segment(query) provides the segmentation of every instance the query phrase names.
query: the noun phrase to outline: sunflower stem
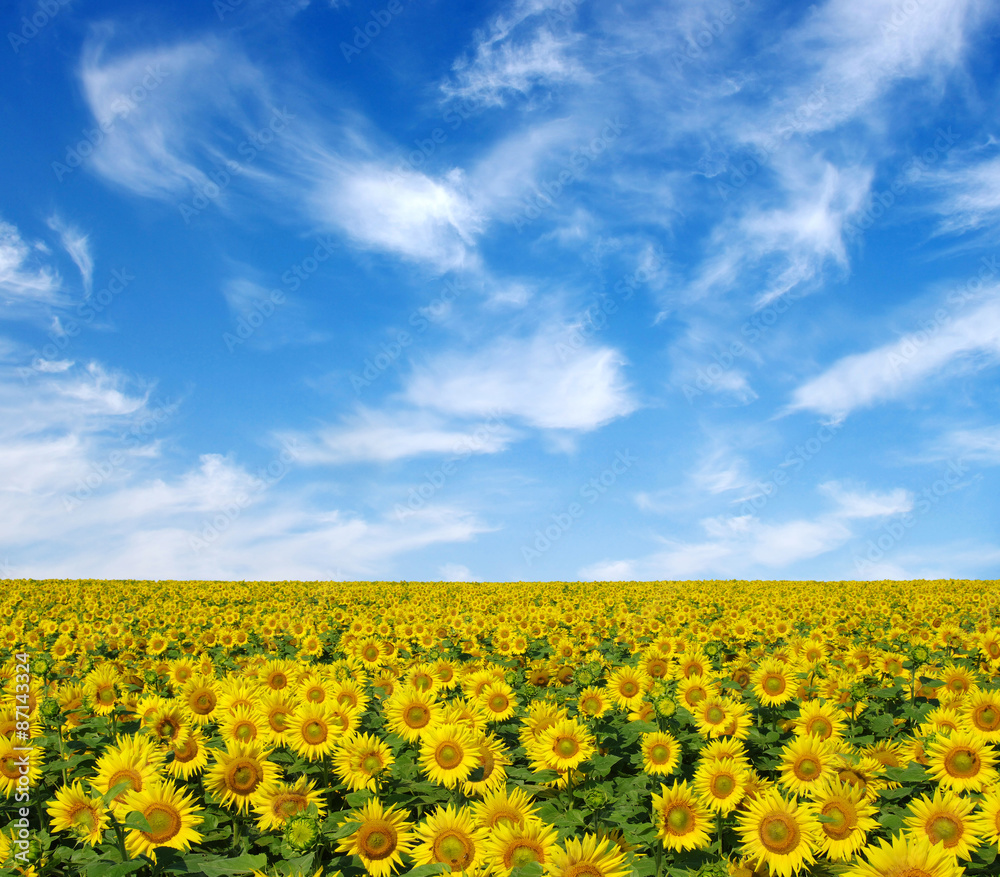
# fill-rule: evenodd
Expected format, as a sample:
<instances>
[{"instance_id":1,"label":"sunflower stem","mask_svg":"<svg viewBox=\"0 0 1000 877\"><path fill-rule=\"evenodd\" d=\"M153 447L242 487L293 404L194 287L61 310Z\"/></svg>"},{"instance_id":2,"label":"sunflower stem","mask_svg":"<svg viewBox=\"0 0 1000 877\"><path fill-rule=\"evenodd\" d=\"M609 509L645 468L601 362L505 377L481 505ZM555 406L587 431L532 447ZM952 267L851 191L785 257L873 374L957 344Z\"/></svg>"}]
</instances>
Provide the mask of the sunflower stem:
<instances>
[{"instance_id":1,"label":"sunflower stem","mask_svg":"<svg viewBox=\"0 0 1000 877\"><path fill-rule=\"evenodd\" d=\"M722 813L720 811L716 813L716 827L717 833L718 855L721 860L723 857L722 826Z\"/></svg>"},{"instance_id":2,"label":"sunflower stem","mask_svg":"<svg viewBox=\"0 0 1000 877\"><path fill-rule=\"evenodd\" d=\"M655 853L656 877L661 877L662 873L663 853L662 845L657 842L655 849Z\"/></svg>"}]
</instances>

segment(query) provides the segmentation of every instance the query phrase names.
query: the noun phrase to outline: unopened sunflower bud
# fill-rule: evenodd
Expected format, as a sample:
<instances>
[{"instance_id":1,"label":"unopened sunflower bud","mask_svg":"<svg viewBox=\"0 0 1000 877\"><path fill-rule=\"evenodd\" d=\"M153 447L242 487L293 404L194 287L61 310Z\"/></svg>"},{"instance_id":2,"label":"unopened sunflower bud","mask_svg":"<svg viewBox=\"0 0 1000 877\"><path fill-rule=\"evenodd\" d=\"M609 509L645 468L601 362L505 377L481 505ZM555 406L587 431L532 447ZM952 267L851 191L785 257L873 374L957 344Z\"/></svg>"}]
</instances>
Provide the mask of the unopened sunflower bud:
<instances>
[{"instance_id":1,"label":"unopened sunflower bud","mask_svg":"<svg viewBox=\"0 0 1000 877\"><path fill-rule=\"evenodd\" d=\"M295 850L301 852L306 852L312 849L318 841L320 834L318 820L313 817L303 814L299 814L289 818L285 823L284 834L284 841Z\"/></svg>"}]
</instances>

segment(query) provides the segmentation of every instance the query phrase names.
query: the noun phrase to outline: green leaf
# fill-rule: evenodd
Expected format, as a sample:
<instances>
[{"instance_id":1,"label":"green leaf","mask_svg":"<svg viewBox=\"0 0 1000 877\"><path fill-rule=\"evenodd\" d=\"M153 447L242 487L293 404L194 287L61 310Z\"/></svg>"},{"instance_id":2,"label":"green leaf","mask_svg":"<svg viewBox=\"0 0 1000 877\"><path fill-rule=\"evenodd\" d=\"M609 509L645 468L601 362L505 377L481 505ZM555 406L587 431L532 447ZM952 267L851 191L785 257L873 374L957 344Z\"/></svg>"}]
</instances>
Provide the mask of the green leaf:
<instances>
[{"instance_id":1,"label":"green leaf","mask_svg":"<svg viewBox=\"0 0 1000 877\"><path fill-rule=\"evenodd\" d=\"M265 854L251 855L247 854L231 859L213 858L204 856L190 855L183 857L184 864L194 873L204 874L208 877L219 877L219 875L242 874L262 869L266 866L267 858Z\"/></svg>"},{"instance_id":2,"label":"green leaf","mask_svg":"<svg viewBox=\"0 0 1000 877\"><path fill-rule=\"evenodd\" d=\"M541 877L543 870L541 864L534 862L521 867L516 867L511 870L511 877Z\"/></svg>"},{"instance_id":3,"label":"green leaf","mask_svg":"<svg viewBox=\"0 0 1000 877\"><path fill-rule=\"evenodd\" d=\"M984 845L974 851L974 855L981 861L988 865L993 864L997 857L998 851L996 846L992 844Z\"/></svg>"},{"instance_id":4,"label":"green leaf","mask_svg":"<svg viewBox=\"0 0 1000 877\"><path fill-rule=\"evenodd\" d=\"M122 877L140 870L148 865L148 861L143 858L116 864L100 861L93 864L86 869L86 874L90 877Z\"/></svg>"},{"instance_id":5,"label":"green leaf","mask_svg":"<svg viewBox=\"0 0 1000 877\"><path fill-rule=\"evenodd\" d=\"M905 784L930 781L930 777L926 770L923 766L916 762L911 761L906 768L898 768L890 767L886 768L886 774L887 778L895 782L900 782Z\"/></svg>"},{"instance_id":6,"label":"green leaf","mask_svg":"<svg viewBox=\"0 0 1000 877\"><path fill-rule=\"evenodd\" d=\"M124 780L108 790L102 797L102 803L106 806L120 794L128 788L131 788L131 780Z\"/></svg>"},{"instance_id":7,"label":"green leaf","mask_svg":"<svg viewBox=\"0 0 1000 877\"><path fill-rule=\"evenodd\" d=\"M417 866L404 874L402 877L428 877L428 875L436 875L450 872L450 867L440 862Z\"/></svg>"},{"instance_id":8,"label":"green leaf","mask_svg":"<svg viewBox=\"0 0 1000 877\"><path fill-rule=\"evenodd\" d=\"M142 832L151 833L153 829L148 822L144 814L138 811L132 811L127 815L123 824L125 828L134 829L138 830Z\"/></svg>"}]
</instances>

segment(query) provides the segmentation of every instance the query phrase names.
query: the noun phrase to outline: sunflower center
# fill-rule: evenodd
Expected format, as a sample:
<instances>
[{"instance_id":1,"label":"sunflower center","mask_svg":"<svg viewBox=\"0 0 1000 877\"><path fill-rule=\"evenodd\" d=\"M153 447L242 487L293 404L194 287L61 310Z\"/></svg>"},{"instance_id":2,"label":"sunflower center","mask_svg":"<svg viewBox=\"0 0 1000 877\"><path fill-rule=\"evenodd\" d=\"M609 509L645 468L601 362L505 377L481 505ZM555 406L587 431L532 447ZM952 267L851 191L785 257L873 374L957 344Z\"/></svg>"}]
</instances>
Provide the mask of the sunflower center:
<instances>
[{"instance_id":1,"label":"sunflower center","mask_svg":"<svg viewBox=\"0 0 1000 877\"><path fill-rule=\"evenodd\" d=\"M472 860L475 850L469 838L453 830L448 830L436 839L433 844L434 853L437 860L448 865L453 869L464 870Z\"/></svg>"},{"instance_id":2,"label":"sunflower center","mask_svg":"<svg viewBox=\"0 0 1000 877\"><path fill-rule=\"evenodd\" d=\"M666 815L665 823L669 830L669 834L680 835L686 834L694 830L695 824L694 815L688 805L682 803L672 806Z\"/></svg>"},{"instance_id":3,"label":"sunflower center","mask_svg":"<svg viewBox=\"0 0 1000 877\"><path fill-rule=\"evenodd\" d=\"M96 693L97 695L97 700L102 704L108 705L113 703L115 700L115 693L113 689L114 688L101 686Z\"/></svg>"},{"instance_id":4,"label":"sunflower center","mask_svg":"<svg viewBox=\"0 0 1000 877\"><path fill-rule=\"evenodd\" d=\"M585 699L583 705L585 713L597 713L600 709L601 704L598 698L592 696Z\"/></svg>"},{"instance_id":5,"label":"sunflower center","mask_svg":"<svg viewBox=\"0 0 1000 877\"><path fill-rule=\"evenodd\" d=\"M938 814L926 825L926 832L932 844L940 842L947 848L955 846L959 841L962 835L962 822L954 816L949 814Z\"/></svg>"},{"instance_id":6,"label":"sunflower center","mask_svg":"<svg viewBox=\"0 0 1000 877\"><path fill-rule=\"evenodd\" d=\"M254 791L261 781L261 776L255 763L251 761L237 761L230 767L227 778L227 786L230 791L242 795L249 795Z\"/></svg>"},{"instance_id":7,"label":"sunflower center","mask_svg":"<svg viewBox=\"0 0 1000 877\"><path fill-rule=\"evenodd\" d=\"M769 675L764 679L762 687L767 694L771 696L776 696L781 694L785 690L786 682L782 676Z\"/></svg>"},{"instance_id":8,"label":"sunflower center","mask_svg":"<svg viewBox=\"0 0 1000 877\"><path fill-rule=\"evenodd\" d=\"M967 748L959 748L948 754L945 759L945 768L950 776L962 778L968 778L976 776L980 769L980 760L978 755L974 750Z\"/></svg>"},{"instance_id":9,"label":"sunflower center","mask_svg":"<svg viewBox=\"0 0 1000 877\"><path fill-rule=\"evenodd\" d=\"M508 708L509 702L506 696L502 694L493 694L488 703L491 710L498 713L504 711Z\"/></svg>"},{"instance_id":10,"label":"sunflower center","mask_svg":"<svg viewBox=\"0 0 1000 877\"><path fill-rule=\"evenodd\" d=\"M305 798L300 796L289 796L278 797L272 806L273 811L278 815L287 818L295 815L306 807L307 803Z\"/></svg>"},{"instance_id":11,"label":"sunflower center","mask_svg":"<svg viewBox=\"0 0 1000 877\"><path fill-rule=\"evenodd\" d=\"M726 798L733 792L736 786L735 778L731 774L720 773L713 777L711 783L711 791L714 796L718 798Z\"/></svg>"},{"instance_id":12,"label":"sunflower center","mask_svg":"<svg viewBox=\"0 0 1000 877\"><path fill-rule=\"evenodd\" d=\"M435 760L439 766L445 769L453 769L461 763L464 757L464 753L460 746L453 742L444 742L439 744L435 752Z\"/></svg>"},{"instance_id":13,"label":"sunflower center","mask_svg":"<svg viewBox=\"0 0 1000 877\"><path fill-rule=\"evenodd\" d=\"M362 652L363 658L369 662L376 662L380 655L380 651L376 646L370 645L364 648Z\"/></svg>"},{"instance_id":14,"label":"sunflower center","mask_svg":"<svg viewBox=\"0 0 1000 877\"><path fill-rule=\"evenodd\" d=\"M268 683L269 687L275 690L279 690L285 688L288 684L287 676L281 672L274 672L268 679Z\"/></svg>"},{"instance_id":15,"label":"sunflower center","mask_svg":"<svg viewBox=\"0 0 1000 877\"><path fill-rule=\"evenodd\" d=\"M322 703L325 699L325 691L320 687L315 686L308 689L306 699L313 703Z\"/></svg>"},{"instance_id":16,"label":"sunflower center","mask_svg":"<svg viewBox=\"0 0 1000 877\"><path fill-rule=\"evenodd\" d=\"M75 827L91 833L98 823L93 809L90 805L82 804L79 808L74 811L70 820Z\"/></svg>"},{"instance_id":17,"label":"sunflower center","mask_svg":"<svg viewBox=\"0 0 1000 877\"><path fill-rule=\"evenodd\" d=\"M799 846L800 838L800 831L798 826L789 815L782 813L774 813L765 817L759 826L758 835L763 846L770 852L780 855L788 854Z\"/></svg>"},{"instance_id":18,"label":"sunflower center","mask_svg":"<svg viewBox=\"0 0 1000 877\"><path fill-rule=\"evenodd\" d=\"M371 753L362 758L360 767L366 774L373 775L382 769L382 762L378 755Z\"/></svg>"},{"instance_id":19,"label":"sunflower center","mask_svg":"<svg viewBox=\"0 0 1000 877\"><path fill-rule=\"evenodd\" d=\"M151 830L143 833L150 842L156 845L164 844L176 835L181 830L181 818L179 813L174 809L164 805L154 804L144 811L144 815L149 825Z\"/></svg>"},{"instance_id":20,"label":"sunflower center","mask_svg":"<svg viewBox=\"0 0 1000 877\"><path fill-rule=\"evenodd\" d=\"M361 855L369 859L378 861L392 856L397 846L397 835L395 830L387 821L379 820L366 826L359 830L357 845Z\"/></svg>"},{"instance_id":21,"label":"sunflower center","mask_svg":"<svg viewBox=\"0 0 1000 877\"><path fill-rule=\"evenodd\" d=\"M327 739L328 731L326 724L319 720L313 720L305 725L303 731L303 737L306 742L312 745L320 745Z\"/></svg>"},{"instance_id":22,"label":"sunflower center","mask_svg":"<svg viewBox=\"0 0 1000 877\"><path fill-rule=\"evenodd\" d=\"M432 686L433 683L431 678L426 674L421 673L414 676L412 682L413 685L420 690L429 690Z\"/></svg>"},{"instance_id":23,"label":"sunflower center","mask_svg":"<svg viewBox=\"0 0 1000 877\"><path fill-rule=\"evenodd\" d=\"M280 710L278 710L271 713L268 717L268 721L271 728L279 733L285 730L287 722L287 713Z\"/></svg>"},{"instance_id":24,"label":"sunflower center","mask_svg":"<svg viewBox=\"0 0 1000 877\"><path fill-rule=\"evenodd\" d=\"M571 737L559 737L555 745L555 750L562 758L571 758L579 752L580 746L578 742Z\"/></svg>"},{"instance_id":25,"label":"sunflower center","mask_svg":"<svg viewBox=\"0 0 1000 877\"><path fill-rule=\"evenodd\" d=\"M532 863L541 861L541 851L525 842L518 842L507 853L504 857L504 862L507 867L522 867Z\"/></svg>"},{"instance_id":26,"label":"sunflower center","mask_svg":"<svg viewBox=\"0 0 1000 877\"><path fill-rule=\"evenodd\" d=\"M1000 729L1000 711L993 705L985 705L977 708L972 715L973 722L979 730L990 731L994 731Z\"/></svg>"},{"instance_id":27,"label":"sunflower center","mask_svg":"<svg viewBox=\"0 0 1000 877\"><path fill-rule=\"evenodd\" d=\"M671 752L670 747L662 743L657 743L650 749L650 760L656 764L664 764L669 760Z\"/></svg>"},{"instance_id":28,"label":"sunflower center","mask_svg":"<svg viewBox=\"0 0 1000 877\"><path fill-rule=\"evenodd\" d=\"M706 712L705 719L711 724L721 724L726 718L726 713L721 707L712 705Z\"/></svg>"},{"instance_id":29,"label":"sunflower center","mask_svg":"<svg viewBox=\"0 0 1000 877\"><path fill-rule=\"evenodd\" d=\"M832 724L824 717L818 717L809 721L806 726L807 733L821 738L826 739L832 735Z\"/></svg>"},{"instance_id":30,"label":"sunflower center","mask_svg":"<svg viewBox=\"0 0 1000 877\"><path fill-rule=\"evenodd\" d=\"M835 840L843 840L849 836L855 826L855 811L853 805L846 800L841 799L836 801L829 802L822 808L822 814L834 821L822 823L826 835Z\"/></svg>"},{"instance_id":31,"label":"sunflower center","mask_svg":"<svg viewBox=\"0 0 1000 877\"><path fill-rule=\"evenodd\" d=\"M124 768L112 775L108 782L108 790L112 789L117 785L127 780L130 782L132 791L138 792L142 790L143 786L142 778L138 771L130 768ZM122 800L124 796L130 790L126 789L114 800Z\"/></svg>"},{"instance_id":32,"label":"sunflower center","mask_svg":"<svg viewBox=\"0 0 1000 877\"><path fill-rule=\"evenodd\" d=\"M637 695L639 691L639 687L638 684L631 680L627 680L621 684L620 689L621 694L626 698L631 698Z\"/></svg>"},{"instance_id":33,"label":"sunflower center","mask_svg":"<svg viewBox=\"0 0 1000 877\"><path fill-rule=\"evenodd\" d=\"M234 728L234 736L241 740L246 741L254 739L256 735L256 728L254 724L250 722L239 722Z\"/></svg>"},{"instance_id":34,"label":"sunflower center","mask_svg":"<svg viewBox=\"0 0 1000 877\"><path fill-rule=\"evenodd\" d=\"M217 702L215 695L209 691L201 691L192 699L191 706L193 712L199 715L206 715L214 710Z\"/></svg>"},{"instance_id":35,"label":"sunflower center","mask_svg":"<svg viewBox=\"0 0 1000 877\"><path fill-rule=\"evenodd\" d=\"M430 717L430 713L426 706L420 705L412 705L405 710L404 718L405 724L411 728L421 728L428 724Z\"/></svg>"},{"instance_id":36,"label":"sunflower center","mask_svg":"<svg viewBox=\"0 0 1000 877\"><path fill-rule=\"evenodd\" d=\"M815 756L807 755L800 758L796 763L794 767L794 772L797 778L808 781L813 780L821 773L821 768Z\"/></svg>"}]
</instances>

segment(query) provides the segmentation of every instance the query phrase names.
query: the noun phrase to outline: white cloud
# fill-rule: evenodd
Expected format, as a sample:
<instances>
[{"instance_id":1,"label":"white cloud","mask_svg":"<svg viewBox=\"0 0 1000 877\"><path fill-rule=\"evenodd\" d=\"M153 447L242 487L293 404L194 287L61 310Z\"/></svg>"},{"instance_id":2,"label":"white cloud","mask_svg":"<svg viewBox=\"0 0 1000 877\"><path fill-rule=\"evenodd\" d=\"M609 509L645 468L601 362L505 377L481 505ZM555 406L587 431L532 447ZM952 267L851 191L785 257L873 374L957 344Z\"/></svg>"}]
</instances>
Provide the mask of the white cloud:
<instances>
[{"instance_id":1,"label":"white cloud","mask_svg":"<svg viewBox=\"0 0 1000 877\"><path fill-rule=\"evenodd\" d=\"M455 563L446 563L439 568L438 572L442 581L457 582L466 582L474 580L471 571L467 566Z\"/></svg>"},{"instance_id":2,"label":"white cloud","mask_svg":"<svg viewBox=\"0 0 1000 877\"><path fill-rule=\"evenodd\" d=\"M867 407L899 396L942 374L946 368L957 366L973 354L984 354L992 364L1000 354L1000 304L988 303L973 312L949 321L938 330L905 336L897 341L864 353L848 355L839 360L822 374L801 385L794 392L790 410L810 410L837 418L844 417L857 408Z\"/></svg>"},{"instance_id":3,"label":"white cloud","mask_svg":"<svg viewBox=\"0 0 1000 877\"><path fill-rule=\"evenodd\" d=\"M936 444L930 459L960 459L990 466L1000 464L1000 424L975 428L955 429L948 432Z\"/></svg>"},{"instance_id":4,"label":"white cloud","mask_svg":"<svg viewBox=\"0 0 1000 877\"><path fill-rule=\"evenodd\" d=\"M0 311L0 317L21 316L23 305L36 303L57 304L61 299L60 292L61 280L57 272L50 267L38 265L28 244L23 240L17 227L0 220L0 294L3 298L4 309Z\"/></svg>"},{"instance_id":5,"label":"white cloud","mask_svg":"<svg viewBox=\"0 0 1000 877\"><path fill-rule=\"evenodd\" d=\"M721 516L703 519L701 525L707 538L701 541L685 542L673 539L663 539L664 549L643 558L606 561L591 565L580 572L583 579L629 579L696 578L706 574L746 578L753 569L774 570L819 557L845 545L854 535L850 521L901 514L912 508L913 496L901 489L883 493L848 490L836 482L827 482L820 489L834 500L835 508L812 519L800 519L777 523L766 522L753 515Z\"/></svg>"},{"instance_id":6,"label":"white cloud","mask_svg":"<svg viewBox=\"0 0 1000 877\"><path fill-rule=\"evenodd\" d=\"M296 460L305 465L331 464L338 465L367 461L381 463L427 455L458 455L463 453L492 454L505 450L515 436L514 432L499 419L467 427L448 426L440 417L423 412L386 413L362 408L354 415L344 418L340 425L324 427L312 433L296 432L277 433L278 440L294 449Z\"/></svg>"},{"instance_id":7,"label":"white cloud","mask_svg":"<svg viewBox=\"0 0 1000 877\"><path fill-rule=\"evenodd\" d=\"M933 175L929 184L942 192L938 210L942 217L940 227L943 232L961 234L995 224L1000 212L1000 157L968 164L963 167L945 169Z\"/></svg>"},{"instance_id":8,"label":"white cloud","mask_svg":"<svg viewBox=\"0 0 1000 877\"><path fill-rule=\"evenodd\" d=\"M85 295L89 297L92 290L93 271L94 265L89 244L89 237L81 232L75 227L65 223L54 215L48 220L49 227L59 235L61 244L78 268L83 282Z\"/></svg>"},{"instance_id":9,"label":"white cloud","mask_svg":"<svg viewBox=\"0 0 1000 877\"><path fill-rule=\"evenodd\" d=\"M407 401L416 406L462 417L485 416L497 409L504 417L517 418L536 428L589 431L634 411L637 407L623 375L624 358L613 348L583 346L574 351L557 332L542 331L529 339L501 338L471 354L443 353L414 370L405 390Z\"/></svg>"}]
</instances>

